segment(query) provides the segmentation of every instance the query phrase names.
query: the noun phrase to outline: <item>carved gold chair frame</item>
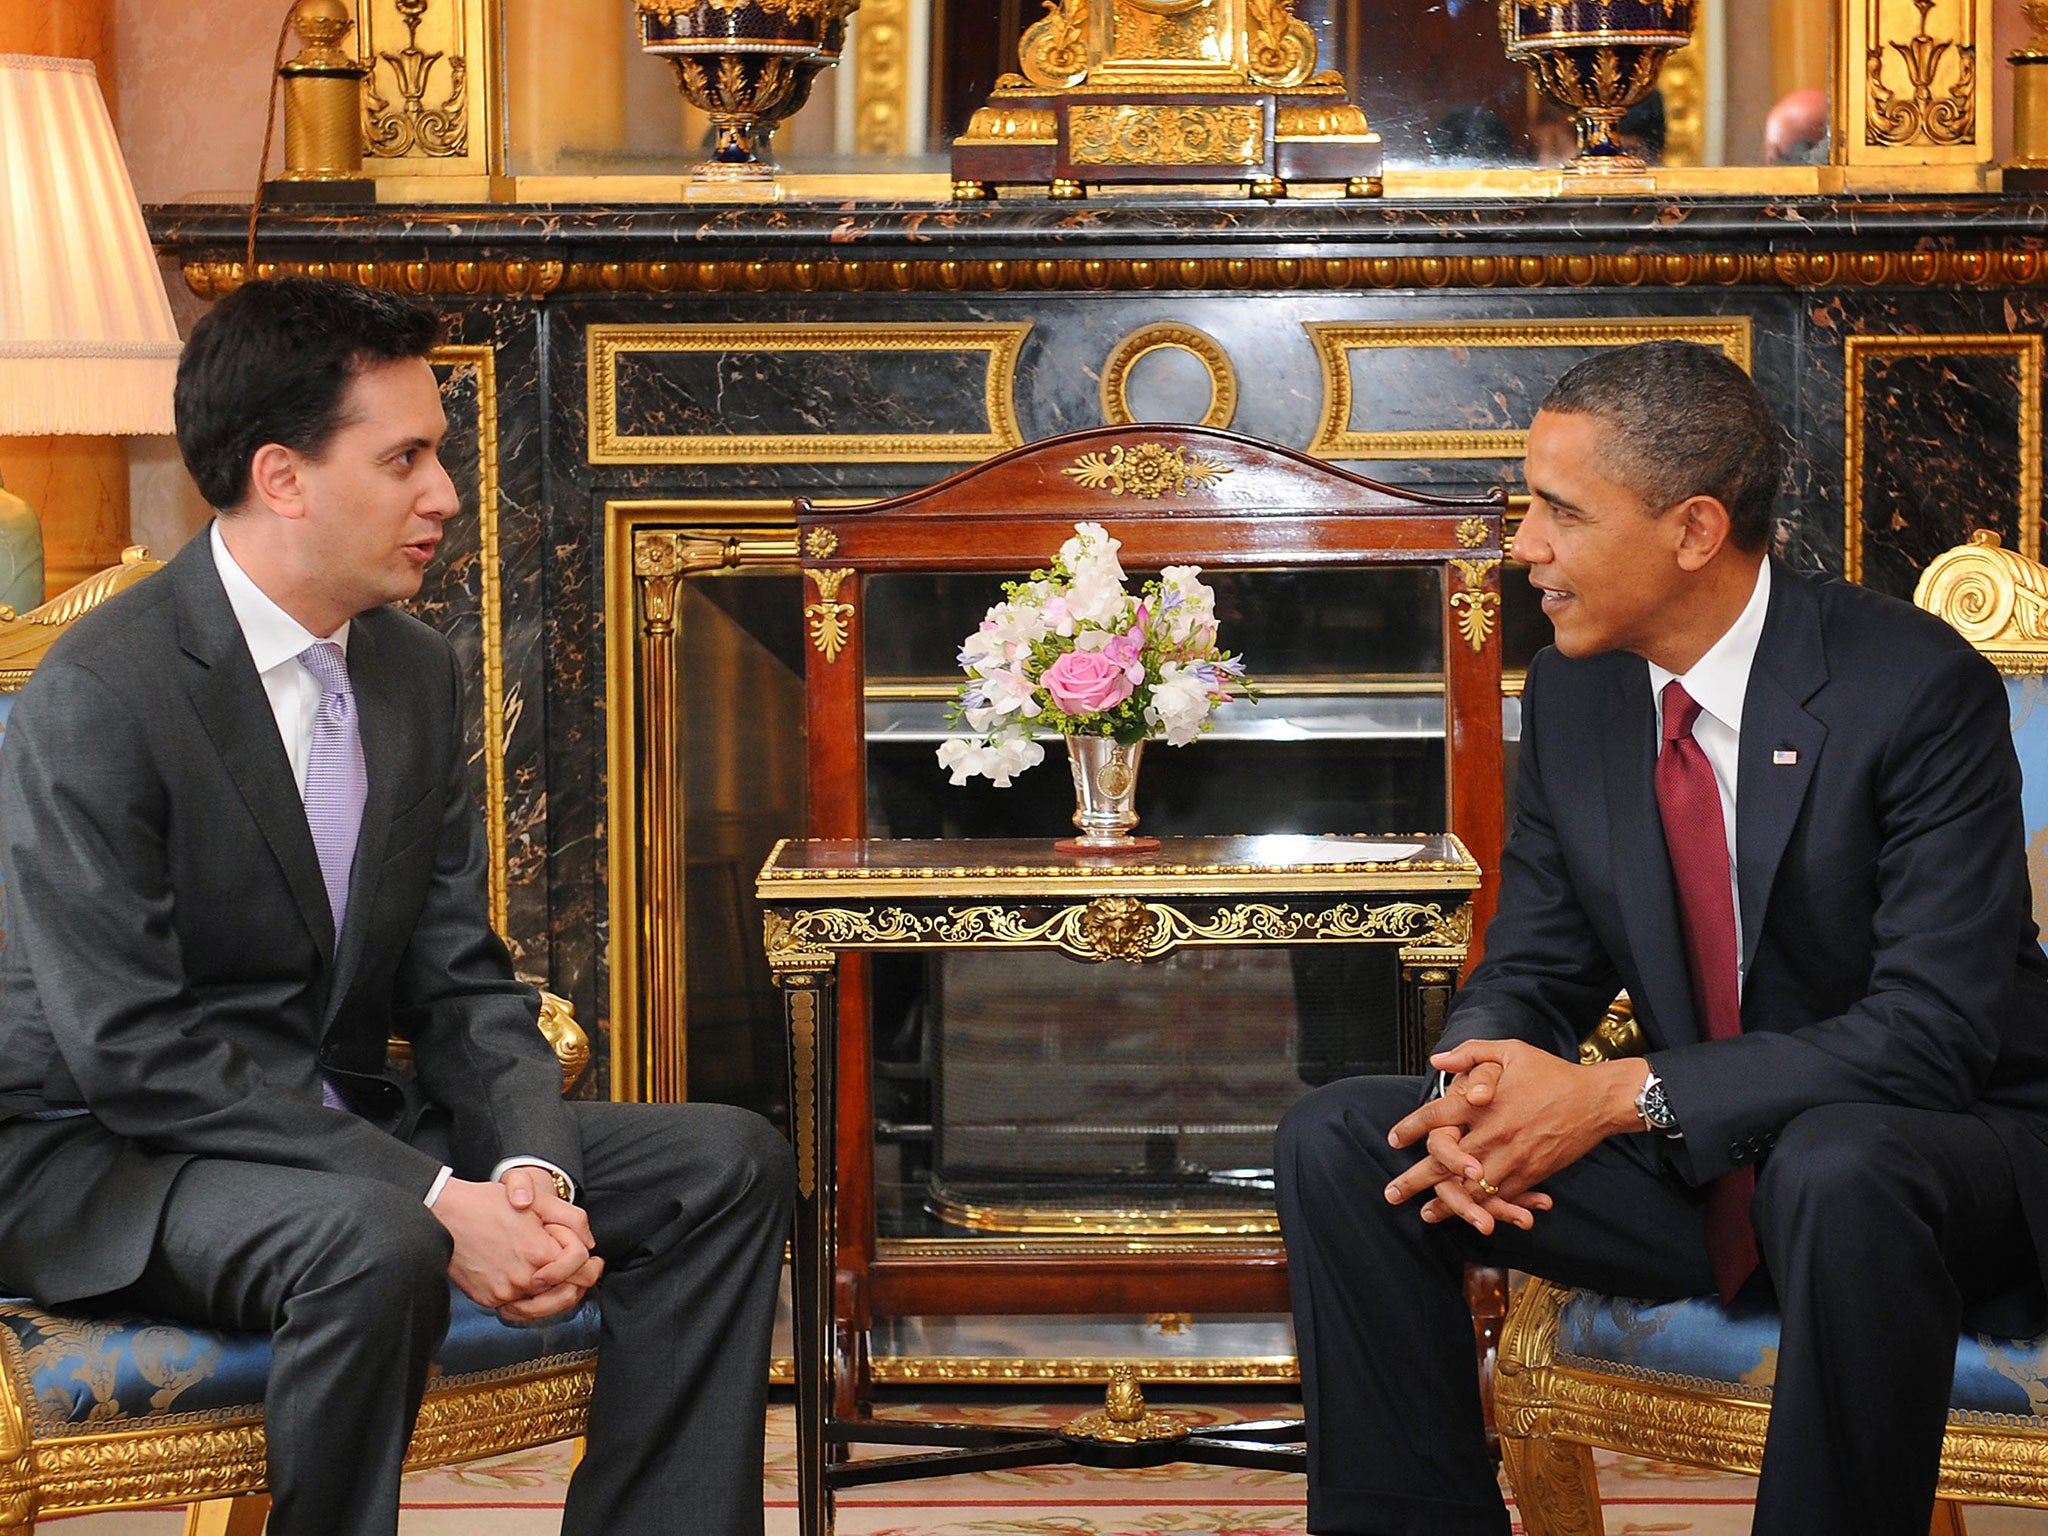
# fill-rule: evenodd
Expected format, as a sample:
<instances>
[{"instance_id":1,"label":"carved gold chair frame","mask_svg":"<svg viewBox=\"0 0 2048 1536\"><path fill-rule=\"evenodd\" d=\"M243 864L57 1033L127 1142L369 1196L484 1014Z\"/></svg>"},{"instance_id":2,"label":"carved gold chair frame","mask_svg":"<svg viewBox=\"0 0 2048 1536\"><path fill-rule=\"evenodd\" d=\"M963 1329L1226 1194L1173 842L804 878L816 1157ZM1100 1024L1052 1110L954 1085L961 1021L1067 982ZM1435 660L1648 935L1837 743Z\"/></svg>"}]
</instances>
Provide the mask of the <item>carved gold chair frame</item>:
<instances>
[{"instance_id":1,"label":"carved gold chair frame","mask_svg":"<svg viewBox=\"0 0 2048 1536\"><path fill-rule=\"evenodd\" d=\"M1503 1458L1528 1536L1601 1536L1604 1531L1593 1452L1595 1448L1754 1475L1760 1464L1770 1409L1768 1387L1740 1382L1682 1378L1566 1357L1560 1351L1562 1317L1574 1291L1531 1276L1516 1294L1501 1340L1495 1379L1495 1400ZM2048 675L2048 568L2002 547L1997 534L1982 530L1928 564L1915 592L1915 603L1947 621L2011 678ZM1982 1503L2048 1508L2048 1413L2030 1417L1959 1410L1951 1413L1944 1440L1931 1536L1965 1536L1964 1505ZM1590 1062L1643 1053L1644 1042L1625 994L1581 1045L1581 1059ZM2037 865L2037 910L2043 888Z\"/></svg>"},{"instance_id":2,"label":"carved gold chair frame","mask_svg":"<svg viewBox=\"0 0 2048 1536\"><path fill-rule=\"evenodd\" d=\"M260 1411L244 1409L128 1417L65 1427L61 1434L39 1429L26 1372L0 1365L0 1536L26 1536L44 1516L188 1502L186 1536L260 1536L267 1516L264 1430ZM405 1462L407 1470L475 1460L582 1435L594 1377L595 1353L585 1353L429 1384ZM162 567L139 545L124 551L122 561L24 615L0 608L0 695L18 692L67 627L79 617ZM590 1046L567 1001L544 992L540 1024L563 1067L565 1093L589 1064ZM407 1055L407 1042L392 1041L394 1059Z\"/></svg>"}]
</instances>

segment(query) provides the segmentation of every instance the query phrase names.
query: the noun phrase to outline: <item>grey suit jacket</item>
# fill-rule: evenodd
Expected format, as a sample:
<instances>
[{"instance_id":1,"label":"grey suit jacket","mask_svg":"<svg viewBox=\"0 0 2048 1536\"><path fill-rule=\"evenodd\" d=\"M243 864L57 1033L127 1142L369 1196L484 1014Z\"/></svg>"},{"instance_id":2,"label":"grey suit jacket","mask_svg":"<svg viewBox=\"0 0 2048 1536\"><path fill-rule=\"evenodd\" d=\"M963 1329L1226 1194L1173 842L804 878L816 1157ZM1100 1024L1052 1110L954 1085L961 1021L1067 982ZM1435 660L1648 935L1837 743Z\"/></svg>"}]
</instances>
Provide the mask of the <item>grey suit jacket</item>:
<instances>
[{"instance_id":1,"label":"grey suit jacket","mask_svg":"<svg viewBox=\"0 0 2048 1536\"><path fill-rule=\"evenodd\" d=\"M2031 913L2020 790L2005 693L1997 672L1942 621L1862 587L1778 568L1744 706L1738 770L1737 865L1747 968L1739 1039L1704 1041L1695 1011L1653 778L1657 741L1647 671L1639 657L1615 653L1574 660L1547 649L1529 669L1514 825L1484 959L1455 1001L1442 1039L1521 1038L1569 1058L1619 987L1627 987L1685 1138L1659 1144L1686 1179L1699 1184L1767 1154L1783 1125L1806 1108L1838 1102L1895 1103L1979 1114L1997 1128L2011 1153L2031 1234L2048 1275L2048 966Z\"/></svg>"},{"instance_id":2,"label":"grey suit jacket","mask_svg":"<svg viewBox=\"0 0 2048 1536\"><path fill-rule=\"evenodd\" d=\"M140 1273L170 1181L189 1157L221 1158L354 1174L426 1195L441 1163L404 1139L428 1103L447 1110L457 1174L479 1178L512 1152L542 1157L580 1178L577 1133L561 1102L559 1068L535 1026L538 1004L487 923L485 834L464 780L458 663L442 637L392 608L362 614L351 627L349 662L369 776L340 952L304 811L272 714L201 532L162 572L76 622L15 702L0 750L0 888L6 923L0 964L0 1283L53 1303L118 1288ZM390 1033L414 1040L416 1078L402 1079L384 1066ZM356 1114L322 1107L321 1074L340 1083ZM43 1120L36 1112L73 1106L87 1115Z\"/></svg>"}]
</instances>

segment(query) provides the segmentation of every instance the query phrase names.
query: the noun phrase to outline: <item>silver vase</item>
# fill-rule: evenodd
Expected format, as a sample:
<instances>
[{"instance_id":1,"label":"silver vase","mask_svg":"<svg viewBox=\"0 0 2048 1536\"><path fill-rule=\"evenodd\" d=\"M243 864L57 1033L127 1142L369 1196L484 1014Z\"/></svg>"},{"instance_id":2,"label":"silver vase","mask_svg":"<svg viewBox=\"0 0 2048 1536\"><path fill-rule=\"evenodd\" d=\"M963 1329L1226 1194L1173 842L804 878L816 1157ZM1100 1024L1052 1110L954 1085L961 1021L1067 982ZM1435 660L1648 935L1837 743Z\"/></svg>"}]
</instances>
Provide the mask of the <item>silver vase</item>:
<instances>
[{"instance_id":1,"label":"silver vase","mask_svg":"<svg viewBox=\"0 0 2048 1536\"><path fill-rule=\"evenodd\" d=\"M1139 819L1133 807L1143 743L1125 744L1104 736L1065 736L1077 798L1077 810L1072 820L1082 835L1070 841L1075 847L1115 851L1130 849L1140 841L1130 836ZM1156 840L1144 840L1148 844L1156 847Z\"/></svg>"}]
</instances>

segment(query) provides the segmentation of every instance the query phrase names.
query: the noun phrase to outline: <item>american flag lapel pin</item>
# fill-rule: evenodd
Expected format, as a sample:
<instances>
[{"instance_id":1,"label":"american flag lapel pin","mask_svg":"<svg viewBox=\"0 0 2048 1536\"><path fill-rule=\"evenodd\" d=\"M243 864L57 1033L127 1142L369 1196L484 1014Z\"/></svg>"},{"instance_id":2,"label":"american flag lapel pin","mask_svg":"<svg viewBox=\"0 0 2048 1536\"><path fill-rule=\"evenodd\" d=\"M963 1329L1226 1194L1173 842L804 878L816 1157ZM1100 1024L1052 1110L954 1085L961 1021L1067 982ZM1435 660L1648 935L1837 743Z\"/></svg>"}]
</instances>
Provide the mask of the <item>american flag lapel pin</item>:
<instances>
[{"instance_id":1,"label":"american flag lapel pin","mask_svg":"<svg viewBox=\"0 0 2048 1536\"><path fill-rule=\"evenodd\" d=\"M1772 761L1774 766L1787 766L1796 765L1800 759L1797 750L1786 748L1780 748L1773 751Z\"/></svg>"}]
</instances>

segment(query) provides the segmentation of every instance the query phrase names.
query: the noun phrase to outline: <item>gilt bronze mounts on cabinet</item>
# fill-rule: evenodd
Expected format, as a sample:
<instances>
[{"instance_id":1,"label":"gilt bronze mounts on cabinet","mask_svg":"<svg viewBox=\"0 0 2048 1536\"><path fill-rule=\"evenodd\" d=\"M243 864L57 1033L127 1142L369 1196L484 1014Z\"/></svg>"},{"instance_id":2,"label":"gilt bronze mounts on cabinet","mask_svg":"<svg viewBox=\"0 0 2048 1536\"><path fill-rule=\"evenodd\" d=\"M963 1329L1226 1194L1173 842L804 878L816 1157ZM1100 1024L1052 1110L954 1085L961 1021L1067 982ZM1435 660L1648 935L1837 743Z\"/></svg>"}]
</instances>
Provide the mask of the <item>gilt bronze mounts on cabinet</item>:
<instances>
[{"instance_id":1,"label":"gilt bronze mounts on cabinet","mask_svg":"<svg viewBox=\"0 0 2048 1536\"><path fill-rule=\"evenodd\" d=\"M1567 0L1563 3L1522 3L1518 0L1500 0L1500 26L1509 56L1528 65L1541 92L1573 117L1580 150L1565 169L1576 174L1643 174L1646 163L1616 139L1613 130L1629 109L1652 92L1665 57L1691 43L1697 0Z\"/></svg>"},{"instance_id":2,"label":"gilt bronze mounts on cabinet","mask_svg":"<svg viewBox=\"0 0 2048 1536\"><path fill-rule=\"evenodd\" d=\"M684 97L709 115L716 138L711 158L693 171L693 181L725 184L770 183L777 168L760 153L768 132L803 106L818 72L838 62L844 43L846 17L859 7L855 0L637 0L643 49L673 62Z\"/></svg>"},{"instance_id":3,"label":"gilt bronze mounts on cabinet","mask_svg":"<svg viewBox=\"0 0 2048 1536\"><path fill-rule=\"evenodd\" d=\"M955 198L985 200L999 183L1045 186L1054 198L1080 198L1090 185L1239 183L1263 198L1281 197L1290 182L1341 182L1352 196L1377 195L1381 189L1382 145L1335 71L1317 71L1317 39L1293 13L1293 0L1046 0L1046 15L1025 32L1019 46L1020 75L1004 75L951 151Z\"/></svg>"}]
</instances>

